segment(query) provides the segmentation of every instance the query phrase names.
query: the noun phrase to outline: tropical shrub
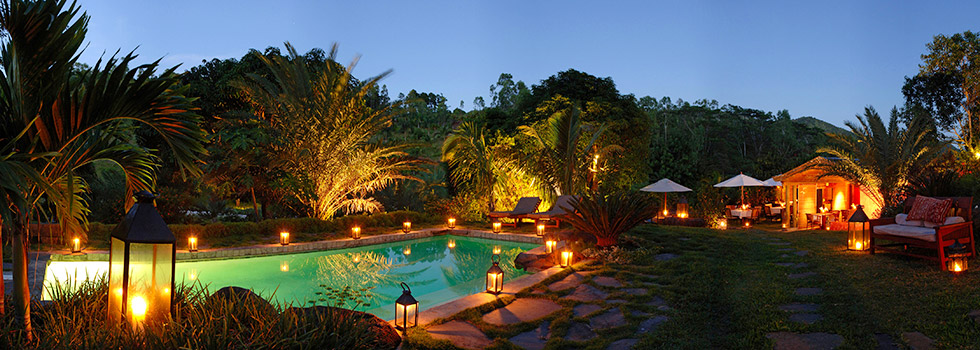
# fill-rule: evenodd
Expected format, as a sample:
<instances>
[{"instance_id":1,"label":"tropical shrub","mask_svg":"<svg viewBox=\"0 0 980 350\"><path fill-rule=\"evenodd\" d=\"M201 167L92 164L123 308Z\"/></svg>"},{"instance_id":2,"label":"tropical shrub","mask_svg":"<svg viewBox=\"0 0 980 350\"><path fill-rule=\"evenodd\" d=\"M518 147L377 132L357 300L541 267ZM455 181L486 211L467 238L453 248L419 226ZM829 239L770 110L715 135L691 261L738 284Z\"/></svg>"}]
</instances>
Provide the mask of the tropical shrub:
<instances>
[{"instance_id":1,"label":"tropical shrub","mask_svg":"<svg viewBox=\"0 0 980 350\"><path fill-rule=\"evenodd\" d=\"M596 245L600 247L608 247L616 244L620 235L654 216L658 208L657 203L649 194L623 191L610 193L591 192L581 197L578 201L572 202L572 208L567 208L568 212L575 211L565 217L566 221L576 229L590 234L596 237Z\"/></svg>"}]
</instances>

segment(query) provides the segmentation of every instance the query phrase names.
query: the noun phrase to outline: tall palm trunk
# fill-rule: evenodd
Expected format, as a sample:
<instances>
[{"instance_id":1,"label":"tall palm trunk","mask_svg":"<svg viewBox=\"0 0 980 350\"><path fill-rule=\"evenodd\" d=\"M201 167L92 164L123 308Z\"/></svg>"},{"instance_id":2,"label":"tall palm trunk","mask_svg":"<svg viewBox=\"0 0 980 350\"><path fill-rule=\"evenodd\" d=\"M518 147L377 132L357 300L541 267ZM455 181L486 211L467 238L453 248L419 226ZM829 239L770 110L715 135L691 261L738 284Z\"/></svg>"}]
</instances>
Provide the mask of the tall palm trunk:
<instances>
[{"instance_id":1,"label":"tall palm trunk","mask_svg":"<svg viewBox=\"0 0 980 350\"><path fill-rule=\"evenodd\" d=\"M0 319L5 315L5 280L0 276ZM3 252L2 248L3 242L3 221L4 220L0 219L0 262L4 261L3 260ZM0 274L1 276L3 272L2 264L0 264Z\"/></svg>"},{"instance_id":2,"label":"tall palm trunk","mask_svg":"<svg viewBox=\"0 0 980 350\"><path fill-rule=\"evenodd\" d=\"M30 289L28 281L28 266L26 230L26 224L19 222L15 226L12 238L13 263L13 274L14 290L13 301L17 319L16 321L22 326L28 340L32 340L32 329L30 317Z\"/></svg>"}]
</instances>

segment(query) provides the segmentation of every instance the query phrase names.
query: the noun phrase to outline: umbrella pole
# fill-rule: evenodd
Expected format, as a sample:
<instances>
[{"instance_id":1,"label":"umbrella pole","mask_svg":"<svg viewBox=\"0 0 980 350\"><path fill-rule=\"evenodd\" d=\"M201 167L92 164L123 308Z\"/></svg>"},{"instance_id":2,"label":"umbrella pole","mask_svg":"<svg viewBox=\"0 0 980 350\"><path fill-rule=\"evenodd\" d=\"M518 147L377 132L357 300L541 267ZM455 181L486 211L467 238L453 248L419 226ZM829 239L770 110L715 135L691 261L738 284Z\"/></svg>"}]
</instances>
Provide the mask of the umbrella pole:
<instances>
[{"instance_id":1,"label":"umbrella pole","mask_svg":"<svg viewBox=\"0 0 980 350\"><path fill-rule=\"evenodd\" d=\"M667 211L667 194L668 193L664 192L664 198L663 202L664 212L664 216L666 219L667 215L666 213Z\"/></svg>"},{"instance_id":2,"label":"umbrella pole","mask_svg":"<svg viewBox=\"0 0 980 350\"><path fill-rule=\"evenodd\" d=\"M744 186L740 186L741 198L741 204L744 208Z\"/></svg>"}]
</instances>

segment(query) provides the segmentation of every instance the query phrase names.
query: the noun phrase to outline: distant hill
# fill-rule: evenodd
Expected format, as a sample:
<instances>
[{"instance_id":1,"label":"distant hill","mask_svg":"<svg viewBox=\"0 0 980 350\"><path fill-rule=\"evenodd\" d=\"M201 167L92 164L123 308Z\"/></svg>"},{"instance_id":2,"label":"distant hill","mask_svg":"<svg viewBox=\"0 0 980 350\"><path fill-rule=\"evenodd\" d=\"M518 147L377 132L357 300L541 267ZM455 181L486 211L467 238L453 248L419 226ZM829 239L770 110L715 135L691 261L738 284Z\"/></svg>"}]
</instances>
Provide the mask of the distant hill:
<instances>
[{"instance_id":1,"label":"distant hill","mask_svg":"<svg viewBox=\"0 0 980 350\"><path fill-rule=\"evenodd\" d=\"M839 127L819 119L810 116L806 116L792 120L795 122L809 126L817 128L827 133L845 134L849 134L850 131Z\"/></svg>"}]
</instances>

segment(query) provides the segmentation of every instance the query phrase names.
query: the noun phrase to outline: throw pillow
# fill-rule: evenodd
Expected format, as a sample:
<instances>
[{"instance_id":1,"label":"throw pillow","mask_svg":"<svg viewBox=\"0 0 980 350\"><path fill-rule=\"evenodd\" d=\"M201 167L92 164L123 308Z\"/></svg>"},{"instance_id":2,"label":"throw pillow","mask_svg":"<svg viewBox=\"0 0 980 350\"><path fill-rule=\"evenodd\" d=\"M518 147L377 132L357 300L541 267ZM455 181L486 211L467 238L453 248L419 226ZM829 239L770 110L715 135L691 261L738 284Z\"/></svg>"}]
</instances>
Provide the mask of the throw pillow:
<instances>
[{"instance_id":1,"label":"throw pillow","mask_svg":"<svg viewBox=\"0 0 980 350\"><path fill-rule=\"evenodd\" d=\"M908 220L921 220L936 223L943 223L952 204L952 200L947 199L945 200L922 196L916 196L908 216Z\"/></svg>"}]
</instances>

